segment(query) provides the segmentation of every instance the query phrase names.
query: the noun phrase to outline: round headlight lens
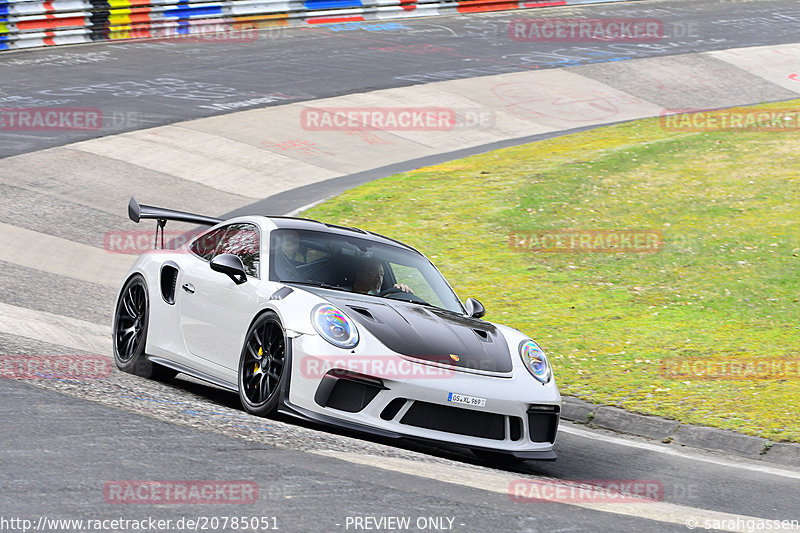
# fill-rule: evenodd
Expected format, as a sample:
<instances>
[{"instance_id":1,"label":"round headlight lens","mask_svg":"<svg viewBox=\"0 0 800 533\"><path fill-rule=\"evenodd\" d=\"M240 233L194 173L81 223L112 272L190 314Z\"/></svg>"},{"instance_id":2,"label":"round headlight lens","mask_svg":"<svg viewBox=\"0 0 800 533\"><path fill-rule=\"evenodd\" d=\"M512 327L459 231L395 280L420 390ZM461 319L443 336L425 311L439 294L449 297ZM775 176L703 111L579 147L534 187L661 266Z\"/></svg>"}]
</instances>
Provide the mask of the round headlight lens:
<instances>
[{"instance_id":1,"label":"round headlight lens","mask_svg":"<svg viewBox=\"0 0 800 533\"><path fill-rule=\"evenodd\" d=\"M544 384L550 381L552 373L546 356L541 348L532 340L526 340L521 343L519 347L519 352L527 369L535 379Z\"/></svg>"},{"instance_id":2,"label":"round headlight lens","mask_svg":"<svg viewBox=\"0 0 800 533\"><path fill-rule=\"evenodd\" d=\"M320 304L313 309L312 314L312 323L319 334L329 342L334 345L341 348L348 349L355 347L359 341L359 336L358 331L354 323L339 309L329 304Z\"/></svg>"}]
</instances>

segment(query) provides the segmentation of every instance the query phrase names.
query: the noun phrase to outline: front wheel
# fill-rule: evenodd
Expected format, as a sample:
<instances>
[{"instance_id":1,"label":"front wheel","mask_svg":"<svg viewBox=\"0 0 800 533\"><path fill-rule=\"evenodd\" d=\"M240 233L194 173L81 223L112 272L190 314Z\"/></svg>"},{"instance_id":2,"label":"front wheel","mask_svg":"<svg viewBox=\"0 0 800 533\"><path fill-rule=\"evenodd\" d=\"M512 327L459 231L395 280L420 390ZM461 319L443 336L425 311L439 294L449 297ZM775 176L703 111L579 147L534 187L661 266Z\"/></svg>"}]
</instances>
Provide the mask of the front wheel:
<instances>
[{"instance_id":1,"label":"front wheel","mask_svg":"<svg viewBox=\"0 0 800 533\"><path fill-rule=\"evenodd\" d=\"M147 288L143 277L137 273L125 285L120 294L115 312L113 330L114 334L113 347L115 364L122 371L148 378L164 381L174 378L177 372L148 361L145 353L145 349L149 317L149 304Z\"/></svg>"},{"instance_id":2,"label":"front wheel","mask_svg":"<svg viewBox=\"0 0 800 533\"><path fill-rule=\"evenodd\" d=\"M244 407L249 413L259 416L272 416L277 410L282 390L288 374L286 367L287 361L287 339L279 319L275 313L268 311L258 317L247 332L238 367L238 386L240 399Z\"/></svg>"}]
</instances>

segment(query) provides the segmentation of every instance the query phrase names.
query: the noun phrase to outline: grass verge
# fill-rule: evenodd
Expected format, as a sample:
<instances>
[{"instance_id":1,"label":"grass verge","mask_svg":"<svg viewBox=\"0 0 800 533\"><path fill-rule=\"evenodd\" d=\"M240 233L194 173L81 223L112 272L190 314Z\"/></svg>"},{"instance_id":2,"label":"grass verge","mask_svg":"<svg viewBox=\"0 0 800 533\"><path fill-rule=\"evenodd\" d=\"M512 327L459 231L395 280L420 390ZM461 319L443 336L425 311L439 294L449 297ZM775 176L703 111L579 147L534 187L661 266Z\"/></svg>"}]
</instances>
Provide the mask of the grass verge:
<instances>
[{"instance_id":1,"label":"grass verge","mask_svg":"<svg viewBox=\"0 0 800 533\"><path fill-rule=\"evenodd\" d=\"M475 296L487 306L487 319L518 328L536 339L550 356L562 394L691 423L720 427L775 440L800 442L800 218L800 132L719 131L690 133L664 130L657 119L646 119L483 154L371 182L306 211L303 216L369 229L414 245L432 259L462 297ZM663 235L663 246L657 253L553 253L521 246L509 235L563 230L653 230ZM760 379L705 379L709 360L724 370L729 363L750 364ZM783 371L778 376L753 365L780 357ZM800 109L799 100L756 107ZM683 376L672 375L666 368L679 369Z\"/></svg>"}]
</instances>

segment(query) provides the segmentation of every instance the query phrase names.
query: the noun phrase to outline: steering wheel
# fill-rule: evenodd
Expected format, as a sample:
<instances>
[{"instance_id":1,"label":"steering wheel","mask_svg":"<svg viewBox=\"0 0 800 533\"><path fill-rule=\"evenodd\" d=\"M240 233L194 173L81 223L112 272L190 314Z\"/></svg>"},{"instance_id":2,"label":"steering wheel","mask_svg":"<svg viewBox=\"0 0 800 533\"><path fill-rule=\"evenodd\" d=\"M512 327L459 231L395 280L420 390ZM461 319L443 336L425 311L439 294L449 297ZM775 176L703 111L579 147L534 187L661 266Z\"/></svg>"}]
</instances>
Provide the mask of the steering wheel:
<instances>
[{"instance_id":1,"label":"steering wheel","mask_svg":"<svg viewBox=\"0 0 800 533\"><path fill-rule=\"evenodd\" d=\"M391 287L379 292L378 296L385 297L389 295L403 292L402 290L396 287Z\"/></svg>"},{"instance_id":2,"label":"steering wheel","mask_svg":"<svg viewBox=\"0 0 800 533\"><path fill-rule=\"evenodd\" d=\"M396 287L390 287L379 293L380 297L417 303L427 304L427 302L418 296L413 293L404 291Z\"/></svg>"}]
</instances>

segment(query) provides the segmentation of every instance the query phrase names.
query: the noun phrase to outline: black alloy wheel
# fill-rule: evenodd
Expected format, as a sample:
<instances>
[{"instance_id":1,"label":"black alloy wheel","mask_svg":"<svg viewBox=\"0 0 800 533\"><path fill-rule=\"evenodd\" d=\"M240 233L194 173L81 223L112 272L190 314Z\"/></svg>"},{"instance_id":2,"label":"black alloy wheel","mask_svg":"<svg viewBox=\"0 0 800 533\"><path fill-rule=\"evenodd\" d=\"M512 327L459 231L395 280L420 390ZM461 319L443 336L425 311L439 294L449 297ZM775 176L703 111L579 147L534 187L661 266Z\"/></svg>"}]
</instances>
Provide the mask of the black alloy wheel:
<instances>
[{"instance_id":1,"label":"black alloy wheel","mask_svg":"<svg viewBox=\"0 0 800 533\"><path fill-rule=\"evenodd\" d=\"M286 370L287 360L287 339L279 319L275 313L268 311L257 318L248 331L240 358L238 374L240 400L249 413L259 416L271 416L277 411L284 383L288 374Z\"/></svg>"},{"instance_id":2,"label":"black alloy wheel","mask_svg":"<svg viewBox=\"0 0 800 533\"><path fill-rule=\"evenodd\" d=\"M164 381L172 379L178 372L150 362L145 355L145 349L149 318L149 304L147 288L144 278L137 273L125 285L120 294L114 316L113 339L114 358L116 366L123 371L143 377Z\"/></svg>"}]
</instances>

